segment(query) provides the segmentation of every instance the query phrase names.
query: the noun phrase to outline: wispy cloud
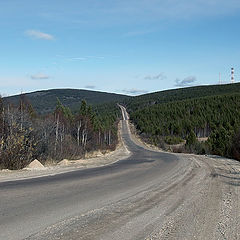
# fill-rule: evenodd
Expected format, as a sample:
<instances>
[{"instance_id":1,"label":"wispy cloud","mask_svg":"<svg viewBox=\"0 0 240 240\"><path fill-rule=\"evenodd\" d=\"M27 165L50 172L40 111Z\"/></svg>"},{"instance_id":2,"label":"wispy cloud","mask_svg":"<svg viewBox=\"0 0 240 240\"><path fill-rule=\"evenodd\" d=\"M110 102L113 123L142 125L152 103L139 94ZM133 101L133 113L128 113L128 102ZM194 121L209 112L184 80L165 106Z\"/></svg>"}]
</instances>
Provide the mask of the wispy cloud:
<instances>
[{"instance_id":1,"label":"wispy cloud","mask_svg":"<svg viewBox=\"0 0 240 240\"><path fill-rule=\"evenodd\" d=\"M123 0L115 4L110 4L104 9L108 13L117 16L121 15L125 17L122 21L128 20L133 21L137 19L146 21L146 17L148 21L155 19L185 19L190 17L194 17L217 16L224 14L232 14L240 9L240 4L239 0L190 0L192 1L186 0L133 0L131 1L127 0ZM135 18L132 17L134 14Z\"/></svg>"},{"instance_id":2,"label":"wispy cloud","mask_svg":"<svg viewBox=\"0 0 240 240\"><path fill-rule=\"evenodd\" d=\"M83 61L88 59L85 57L74 57L72 58L68 58L68 60L73 61Z\"/></svg>"},{"instance_id":3,"label":"wispy cloud","mask_svg":"<svg viewBox=\"0 0 240 240\"><path fill-rule=\"evenodd\" d=\"M101 56L86 56L86 58L91 59L105 59L105 57Z\"/></svg>"},{"instance_id":4,"label":"wispy cloud","mask_svg":"<svg viewBox=\"0 0 240 240\"><path fill-rule=\"evenodd\" d=\"M92 85L87 85L83 88L92 89L96 89L96 86Z\"/></svg>"},{"instance_id":5,"label":"wispy cloud","mask_svg":"<svg viewBox=\"0 0 240 240\"><path fill-rule=\"evenodd\" d=\"M40 31L34 30L27 30L25 33L26 35L36 39L50 40L54 40L54 36L50 34L45 33Z\"/></svg>"},{"instance_id":6,"label":"wispy cloud","mask_svg":"<svg viewBox=\"0 0 240 240\"><path fill-rule=\"evenodd\" d=\"M84 61L92 59L102 60L106 58L103 56L85 56L71 57L60 55L56 55L57 58L60 58L64 60L71 61Z\"/></svg>"},{"instance_id":7,"label":"wispy cloud","mask_svg":"<svg viewBox=\"0 0 240 240\"><path fill-rule=\"evenodd\" d=\"M124 37L132 37L144 35L153 33L154 32L156 31L154 30L141 30L137 31L131 31L123 34Z\"/></svg>"},{"instance_id":8,"label":"wispy cloud","mask_svg":"<svg viewBox=\"0 0 240 240\"><path fill-rule=\"evenodd\" d=\"M88 25L92 26L101 25L99 26L107 25L122 24L143 23L169 19L177 19L175 20L184 19L200 18L228 15L232 15L238 12L240 8L240 0L190 0L136 0L106 1L92 0L90 1L75 1L69 6L62 5L54 7L59 11L55 12L50 11L43 16L49 20L55 19L59 21L64 19L74 24L81 25ZM129 32L130 36L145 34L145 31L138 30ZM164 24L163 20L161 24Z\"/></svg>"},{"instance_id":9,"label":"wispy cloud","mask_svg":"<svg viewBox=\"0 0 240 240\"><path fill-rule=\"evenodd\" d=\"M181 80L177 78L175 81L176 82L175 86L179 87L190 86L195 82L197 81L196 77L194 76L190 76L188 77L187 77Z\"/></svg>"},{"instance_id":10,"label":"wispy cloud","mask_svg":"<svg viewBox=\"0 0 240 240\"><path fill-rule=\"evenodd\" d=\"M167 79L167 78L164 73L159 73L161 74L153 75L148 75L143 78L146 80L163 80Z\"/></svg>"},{"instance_id":11,"label":"wispy cloud","mask_svg":"<svg viewBox=\"0 0 240 240\"><path fill-rule=\"evenodd\" d=\"M48 79L51 77L47 75L42 73L38 73L30 76L32 78L30 79L37 80L41 80Z\"/></svg>"},{"instance_id":12,"label":"wispy cloud","mask_svg":"<svg viewBox=\"0 0 240 240\"><path fill-rule=\"evenodd\" d=\"M143 94L149 92L145 90L132 88L133 89L124 89L120 91L126 94L136 95L141 94Z\"/></svg>"}]
</instances>

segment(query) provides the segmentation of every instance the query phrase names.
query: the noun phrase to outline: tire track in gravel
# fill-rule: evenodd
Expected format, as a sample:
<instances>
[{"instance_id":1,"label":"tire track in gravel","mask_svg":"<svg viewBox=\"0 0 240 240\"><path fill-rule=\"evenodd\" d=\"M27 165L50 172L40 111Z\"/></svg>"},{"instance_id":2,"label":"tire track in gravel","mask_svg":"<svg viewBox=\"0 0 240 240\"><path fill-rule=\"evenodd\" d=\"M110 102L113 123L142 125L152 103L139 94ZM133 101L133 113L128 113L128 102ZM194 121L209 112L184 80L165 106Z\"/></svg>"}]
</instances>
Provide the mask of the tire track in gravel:
<instances>
[{"instance_id":1,"label":"tire track in gravel","mask_svg":"<svg viewBox=\"0 0 240 240\"><path fill-rule=\"evenodd\" d=\"M215 239L240 239L239 222L240 215L239 200L239 186L236 186L239 183L240 179L231 174L239 174L239 170L233 167L235 165L239 166L238 162L227 159L218 160L202 156L194 156L195 160L201 165L201 172L203 169L206 171L204 177L199 183L198 191L195 191L194 187L191 187L190 194L185 202L185 206L177 208L168 219L166 219L162 227L154 232L148 237L146 239ZM234 177L235 183L236 185L233 186L231 177ZM228 183L224 178L231 179Z\"/></svg>"}]
</instances>

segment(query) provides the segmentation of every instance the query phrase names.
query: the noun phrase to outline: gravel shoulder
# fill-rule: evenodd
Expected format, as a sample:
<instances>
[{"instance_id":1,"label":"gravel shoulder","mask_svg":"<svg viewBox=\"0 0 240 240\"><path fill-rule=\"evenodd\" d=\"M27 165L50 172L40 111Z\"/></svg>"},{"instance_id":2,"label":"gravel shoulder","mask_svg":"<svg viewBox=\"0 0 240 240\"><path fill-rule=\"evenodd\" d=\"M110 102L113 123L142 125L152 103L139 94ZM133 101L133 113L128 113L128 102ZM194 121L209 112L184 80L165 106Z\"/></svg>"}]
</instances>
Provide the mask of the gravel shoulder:
<instances>
[{"instance_id":1,"label":"gravel shoulder","mask_svg":"<svg viewBox=\"0 0 240 240\"><path fill-rule=\"evenodd\" d=\"M154 230L145 238L146 240L169 239L232 239L236 240L240 238L240 162L222 157L216 156L198 155L190 154L172 153L177 156L181 162L188 162L192 173L191 177L185 183L177 186L179 187L173 195L175 199L175 204L168 198L169 207L166 213L162 217L163 221L159 221ZM154 151L161 151L161 149L143 142L137 134L134 126L129 122L132 140L137 144Z\"/></svg>"}]
</instances>

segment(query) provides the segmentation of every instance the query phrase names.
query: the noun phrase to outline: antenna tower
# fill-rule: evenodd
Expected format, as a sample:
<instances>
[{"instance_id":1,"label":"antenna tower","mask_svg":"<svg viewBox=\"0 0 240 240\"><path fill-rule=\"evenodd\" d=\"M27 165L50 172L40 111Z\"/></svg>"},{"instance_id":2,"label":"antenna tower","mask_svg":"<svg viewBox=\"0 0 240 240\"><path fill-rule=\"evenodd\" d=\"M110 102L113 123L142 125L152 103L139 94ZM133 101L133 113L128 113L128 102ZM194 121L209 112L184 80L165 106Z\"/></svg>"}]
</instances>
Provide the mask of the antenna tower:
<instances>
[{"instance_id":1,"label":"antenna tower","mask_svg":"<svg viewBox=\"0 0 240 240\"><path fill-rule=\"evenodd\" d=\"M235 82L234 77L234 68L231 68L231 83L234 83Z\"/></svg>"}]
</instances>

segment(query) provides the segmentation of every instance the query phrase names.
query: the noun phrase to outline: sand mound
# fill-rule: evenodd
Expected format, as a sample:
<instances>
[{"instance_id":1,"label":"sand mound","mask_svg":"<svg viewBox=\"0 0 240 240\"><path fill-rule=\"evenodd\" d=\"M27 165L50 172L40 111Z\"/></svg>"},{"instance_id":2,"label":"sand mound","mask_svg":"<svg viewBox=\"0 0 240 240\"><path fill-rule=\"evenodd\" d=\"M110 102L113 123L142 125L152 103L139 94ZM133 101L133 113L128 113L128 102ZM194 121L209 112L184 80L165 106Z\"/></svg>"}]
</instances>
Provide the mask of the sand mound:
<instances>
[{"instance_id":1,"label":"sand mound","mask_svg":"<svg viewBox=\"0 0 240 240\"><path fill-rule=\"evenodd\" d=\"M86 159L91 158L99 157L103 156L103 153L100 151L90 151L92 152L88 152L85 154L85 158L88 158Z\"/></svg>"},{"instance_id":2,"label":"sand mound","mask_svg":"<svg viewBox=\"0 0 240 240\"><path fill-rule=\"evenodd\" d=\"M30 163L27 167L29 169L44 169L45 167L36 159Z\"/></svg>"},{"instance_id":3,"label":"sand mound","mask_svg":"<svg viewBox=\"0 0 240 240\"><path fill-rule=\"evenodd\" d=\"M66 159L64 159L58 163L58 165L63 166L68 166L70 163L70 161Z\"/></svg>"},{"instance_id":4,"label":"sand mound","mask_svg":"<svg viewBox=\"0 0 240 240\"><path fill-rule=\"evenodd\" d=\"M13 170L5 169L1 169L0 171L5 172L11 172Z\"/></svg>"}]
</instances>

